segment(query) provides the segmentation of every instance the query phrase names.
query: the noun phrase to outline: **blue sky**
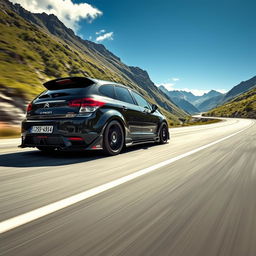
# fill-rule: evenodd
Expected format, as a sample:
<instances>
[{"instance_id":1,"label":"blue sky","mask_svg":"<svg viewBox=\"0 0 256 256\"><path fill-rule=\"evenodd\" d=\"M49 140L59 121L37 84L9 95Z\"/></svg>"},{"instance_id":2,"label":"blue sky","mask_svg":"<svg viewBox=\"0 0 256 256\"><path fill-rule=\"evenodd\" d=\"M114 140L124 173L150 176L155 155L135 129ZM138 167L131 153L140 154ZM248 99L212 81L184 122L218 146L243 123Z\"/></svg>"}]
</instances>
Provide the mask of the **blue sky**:
<instances>
[{"instance_id":1,"label":"blue sky","mask_svg":"<svg viewBox=\"0 0 256 256\"><path fill-rule=\"evenodd\" d=\"M106 39L101 41L107 48L122 59L126 64L140 67L147 70L152 80L157 84L165 84L168 89L187 89L198 94L211 89L228 90L241 81L249 79L256 74L256 14L256 0L150 0L131 0L127 1L113 0L72 0L73 4L87 3L94 8L94 16L81 17L74 22L76 32L85 39L95 40L98 36L103 36L99 39ZM40 2L57 2L61 0L40 0ZM29 0L12 0L17 2L21 2ZM79 6L82 13L85 6ZM95 33L101 31L100 35Z\"/></svg>"}]
</instances>

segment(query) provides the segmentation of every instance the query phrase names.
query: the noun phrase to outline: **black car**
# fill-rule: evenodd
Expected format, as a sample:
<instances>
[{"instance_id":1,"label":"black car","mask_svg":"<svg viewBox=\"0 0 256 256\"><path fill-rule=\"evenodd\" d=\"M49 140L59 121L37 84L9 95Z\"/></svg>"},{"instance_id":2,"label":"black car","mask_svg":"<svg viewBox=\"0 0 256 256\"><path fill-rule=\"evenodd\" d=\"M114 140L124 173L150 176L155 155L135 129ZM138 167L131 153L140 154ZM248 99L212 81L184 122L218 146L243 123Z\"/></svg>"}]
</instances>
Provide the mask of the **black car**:
<instances>
[{"instance_id":1,"label":"black car","mask_svg":"<svg viewBox=\"0 0 256 256\"><path fill-rule=\"evenodd\" d=\"M168 125L165 117L157 110L157 106L149 103L137 92L123 85L107 81L98 80L84 77L69 77L52 80L44 84L47 90L42 93L38 96L28 105L26 118L22 123L22 142L21 147L36 147L40 150L44 151L63 150L86 150L103 149L108 155L115 155L119 153L124 146L128 146L140 143L151 142L166 143L169 138Z\"/></svg>"}]
</instances>

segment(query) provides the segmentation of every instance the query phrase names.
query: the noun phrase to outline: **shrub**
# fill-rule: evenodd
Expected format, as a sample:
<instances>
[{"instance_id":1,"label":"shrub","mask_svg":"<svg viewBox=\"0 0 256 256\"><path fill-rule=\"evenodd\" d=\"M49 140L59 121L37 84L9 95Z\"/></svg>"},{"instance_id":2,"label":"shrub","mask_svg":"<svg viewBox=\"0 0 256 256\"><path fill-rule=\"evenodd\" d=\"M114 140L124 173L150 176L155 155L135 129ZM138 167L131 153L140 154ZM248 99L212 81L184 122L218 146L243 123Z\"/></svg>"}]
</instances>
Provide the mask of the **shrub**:
<instances>
[{"instance_id":1,"label":"shrub","mask_svg":"<svg viewBox=\"0 0 256 256\"><path fill-rule=\"evenodd\" d=\"M45 69L45 73L49 76L57 77L61 76L61 65L57 62L54 60L48 60L46 63Z\"/></svg>"},{"instance_id":2,"label":"shrub","mask_svg":"<svg viewBox=\"0 0 256 256\"><path fill-rule=\"evenodd\" d=\"M16 137L20 136L20 130L19 128L7 127L2 127L4 128L0 128L0 137Z\"/></svg>"}]
</instances>

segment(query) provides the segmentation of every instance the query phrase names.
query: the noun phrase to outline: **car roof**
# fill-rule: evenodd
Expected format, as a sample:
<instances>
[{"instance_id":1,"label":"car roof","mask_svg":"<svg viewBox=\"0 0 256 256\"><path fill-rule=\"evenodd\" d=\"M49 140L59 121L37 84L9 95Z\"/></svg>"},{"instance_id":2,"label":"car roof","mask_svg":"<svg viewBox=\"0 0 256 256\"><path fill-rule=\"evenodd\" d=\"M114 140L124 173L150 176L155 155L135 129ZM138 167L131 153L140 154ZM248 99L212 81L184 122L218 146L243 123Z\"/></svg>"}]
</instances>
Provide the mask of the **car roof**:
<instances>
[{"instance_id":1,"label":"car roof","mask_svg":"<svg viewBox=\"0 0 256 256\"><path fill-rule=\"evenodd\" d=\"M129 88L128 86L118 83L111 81L97 79L93 78L87 77L89 79L100 85L102 85L109 84L107 85L111 84L120 86L124 87Z\"/></svg>"}]
</instances>

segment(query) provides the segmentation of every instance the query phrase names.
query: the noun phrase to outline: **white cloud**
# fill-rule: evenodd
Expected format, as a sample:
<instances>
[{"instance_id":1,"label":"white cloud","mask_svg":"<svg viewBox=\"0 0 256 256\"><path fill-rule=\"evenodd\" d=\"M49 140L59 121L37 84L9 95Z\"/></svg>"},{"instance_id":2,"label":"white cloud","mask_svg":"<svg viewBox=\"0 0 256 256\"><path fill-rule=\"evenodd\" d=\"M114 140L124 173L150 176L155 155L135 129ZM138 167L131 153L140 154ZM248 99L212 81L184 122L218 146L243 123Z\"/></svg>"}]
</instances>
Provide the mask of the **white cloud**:
<instances>
[{"instance_id":1,"label":"white cloud","mask_svg":"<svg viewBox=\"0 0 256 256\"><path fill-rule=\"evenodd\" d=\"M79 33L77 35L84 40L85 39L83 35Z\"/></svg>"},{"instance_id":2,"label":"white cloud","mask_svg":"<svg viewBox=\"0 0 256 256\"><path fill-rule=\"evenodd\" d=\"M96 42L101 42L105 40L113 40L113 34L115 33L111 32L106 33L101 35L96 38Z\"/></svg>"},{"instance_id":3,"label":"white cloud","mask_svg":"<svg viewBox=\"0 0 256 256\"><path fill-rule=\"evenodd\" d=\"M172 81L176 81L174 82L181 80L178 78L172 78Z\"/></svg>"},{"instance_id":4,"label":"white cloud","mask_svg":"<svg viewBox=\"0 0 256 256\"><path fill-rule=\"evenodd\" d=\"M174 88L175 84L170 83L167 83L163 84L156 85L158 86L163 85L167 90L172 91L174 90L179 91L183 91L190 92L197 96L202 96L204 94L209 92L210 90L201 89L197 89L181 88ZM216 91L217 91L224 94L228 92L227 91L226 89L216 89Z\"/></svg>"},{"instance_id":5,"label":"white cloud","mask_svg":"<svg viewBox=\"0 0 256 256\"><path fill-rule=\"evenodd\" d=\"M44 12L48 14L53 14L57 16L66 26L76 31L79 29L78 22L82 19L87 19L88 22L90 22L102 14L102 12L88 3L74 3L70 0L10 0L14 3L18 3L22 5L26 9L31 12L36 13L40 13Z\"/></svg>"},{"instance_id":6,"label":"white cloud","mask_svg":"<svg viewBox=\"0 0 256 256\"><path fill-rule=\"evenodd\" d=\"M103 28L102 30L96 32L95 34L98 35L102 34L106 32Z\"/></svg>"},{"instance_id":7,"label":"white cloud","mask_svg":"<svg viewBox=\"0 0 256 256\"><path fill-rule=\"evenodd\" d=\"M88 40L92 41L93 37L92 39L92 36L89 36Z\"/></svg>"},{"instance_id":8,"label":"white cloud","mask_svg":"<svg viewBox=\"0 0 256 256\"><path fill-rule=\"evenodd\" d=\"M193 93L194 95L198 96L202 96L204 94L209 92L210 90L199 89L195 89L181 88L183 89L177 88L173 88L172 90L184 91Z\"/></svg>"},{"instance_id":9,"label":"white cloud","mask_svg":"<svg viewBox=\"0 0 256 256\"><path fill-rule=\"evenodd\" d=\"M156 84L158 87L162 85L163 86L169 91L183 91L190 92L197 96L202 96L204 94L209 92L210 90L201 89L197 89L181 88L175 88L176 84L177 83L171 83L168 82L164 83ZM228 92L227 91L226 89L213 89L219 92L224 94ZM168 79L168 81L178 81L181 79L177 78L170 78L172 79Z\"/></svg>"},{"instance_id":10,"label":"white cloud","mask_svg":"<svg viewBox=\"0 0 256 256\"><path fill-rule=\"evenodd\" d=\"M217 91L224 94L228 92L228 90L224 89L216 89L216 91Z\"/></svg>"},{"instance_id":11,"label":"white cloud","mask_svg":"<svg viewBox=\"0 0 256 256\"><path fill-rule=\"evenodd\" d=\"M179 91L183 91L190 92L197 96L200 96L204 94L205 93L209 92L210 90L197 89L181 88L174 88L175 84L176 83L160 83L162 84L157 84L157 86L161 86L160 85L164 86L167 90L172 91L176 90Z\"/></svg>"}]
</instances>

